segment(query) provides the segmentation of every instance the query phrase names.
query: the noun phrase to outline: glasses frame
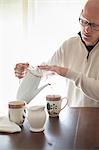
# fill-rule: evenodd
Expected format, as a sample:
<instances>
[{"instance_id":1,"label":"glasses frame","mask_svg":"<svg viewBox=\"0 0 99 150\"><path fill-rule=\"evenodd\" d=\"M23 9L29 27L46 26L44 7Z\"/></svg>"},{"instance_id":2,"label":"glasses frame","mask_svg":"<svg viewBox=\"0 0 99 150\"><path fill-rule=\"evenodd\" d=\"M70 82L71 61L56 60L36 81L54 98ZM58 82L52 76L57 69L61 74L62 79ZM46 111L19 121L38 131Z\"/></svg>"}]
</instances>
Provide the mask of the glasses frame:
<instances>
[{"instance_id":1,"label":"glasses frame","mask_svg":"<svg viewBox=\"0 0 99 150\"><path fill-rule=\"evenodd\" d=\"M85 18L83 17L79 17L79 22L83 27L90 26L92 30L99 31L99 25L94 23L92 23Z\"/></svg>"}]
</instances>

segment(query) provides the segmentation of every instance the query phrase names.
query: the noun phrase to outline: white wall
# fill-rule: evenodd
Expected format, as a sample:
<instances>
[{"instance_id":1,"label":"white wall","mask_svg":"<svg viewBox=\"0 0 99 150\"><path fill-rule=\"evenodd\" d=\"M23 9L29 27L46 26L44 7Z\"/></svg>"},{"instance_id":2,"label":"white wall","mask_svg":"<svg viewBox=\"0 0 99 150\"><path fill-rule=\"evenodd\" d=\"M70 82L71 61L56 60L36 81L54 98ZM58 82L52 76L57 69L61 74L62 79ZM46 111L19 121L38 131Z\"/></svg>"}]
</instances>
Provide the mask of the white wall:
<instances>
[{"instance_id":1,"label":"white wall","mask_svg":"<svg viewBox=\"0 0 99 150\"><path fill-rule=\"evenodd\" d=\"M7 106L8 101L15 100L16 96L16 92L19 85L19 80L15 77L14 72L14 68L16 63L21 62L28 62L32 64L34 66L39 64L43 61L46 61L52 54L60 45L63 41L76 33L80 30L78 21L79 15L83 5L85 2L85 0L26 0L28 1L20 0L12 0L6 1L0 0L0 65L0 99L1 111L4 111ZM64 89L63 87L62 90Z\"/></svg>"}]
</instances>

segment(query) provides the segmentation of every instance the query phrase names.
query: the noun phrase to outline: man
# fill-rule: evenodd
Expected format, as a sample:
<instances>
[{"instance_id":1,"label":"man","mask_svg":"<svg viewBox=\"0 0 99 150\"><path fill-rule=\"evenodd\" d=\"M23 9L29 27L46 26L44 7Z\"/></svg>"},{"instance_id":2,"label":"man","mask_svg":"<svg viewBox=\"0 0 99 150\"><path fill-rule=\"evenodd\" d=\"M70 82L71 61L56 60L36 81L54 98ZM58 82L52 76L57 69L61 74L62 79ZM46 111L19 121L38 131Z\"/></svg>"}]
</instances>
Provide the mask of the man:
<instances>
[{"instance_id":1,"label":"man","mask_svg":"<svg viewBox=\"0 0 99 150\"><path fill-rule=\"evenodd\" d=\"M84 7L84 8L81 13L79 18L79 22L81 26L81 30L76 37L73 37L64 42L61 46L54 54L50 60L48 61L47 65L41 65L37 67L42 70L53 71L67 79L66 80L68 103L68 105L72 107L99 107L99 56L99 7L99 1L97 0L88 0ZM25 74L29 65L20 63L21 64L17 64L15 68L15 72L16 76L20 78L24 77Z\"/></svg>"}]
</instances>

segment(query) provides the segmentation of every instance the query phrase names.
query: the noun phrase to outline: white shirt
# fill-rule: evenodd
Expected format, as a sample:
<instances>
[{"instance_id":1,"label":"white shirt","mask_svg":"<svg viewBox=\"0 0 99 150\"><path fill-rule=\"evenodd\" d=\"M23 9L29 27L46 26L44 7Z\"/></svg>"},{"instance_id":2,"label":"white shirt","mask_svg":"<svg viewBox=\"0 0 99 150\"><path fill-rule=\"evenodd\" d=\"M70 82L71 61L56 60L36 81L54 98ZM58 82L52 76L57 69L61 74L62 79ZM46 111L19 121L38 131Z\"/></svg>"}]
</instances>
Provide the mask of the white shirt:
<instances>
[{"instance_id":1,"label":"white shirt","mask_svg":"<svg viewBox=\"0 0 99 150\"><path fill-rule=\"evenodd\" d=\"M99 107L99 41L91 51L89 55L88 60L87 58L88 52L86 48L79 35L75 37L73 37L65 41L61 46L54 54L50 60L49 59L48 64L52 65L56 65L69 68L69 70L67 74L66 75L67 97L69 101L70 102L68 102L71 107Z\"/></svg>"}]
</instances>

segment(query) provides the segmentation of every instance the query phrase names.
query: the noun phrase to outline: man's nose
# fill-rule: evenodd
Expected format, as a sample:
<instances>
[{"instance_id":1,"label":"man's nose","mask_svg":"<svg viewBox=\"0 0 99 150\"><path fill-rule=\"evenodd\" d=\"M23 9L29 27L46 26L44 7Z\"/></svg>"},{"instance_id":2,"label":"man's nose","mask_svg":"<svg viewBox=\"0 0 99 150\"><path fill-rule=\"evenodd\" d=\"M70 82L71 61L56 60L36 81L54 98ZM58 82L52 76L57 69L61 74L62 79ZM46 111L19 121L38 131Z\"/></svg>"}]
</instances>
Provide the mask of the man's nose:
<instances>
[{"instance_id":1,"label":"man's nose","mask_svg":"<svg viewBox=\"0 0 99 150\"><path fill-rule=\"evenodd\" d=\"M84 28L85 32L88 33L92 31L92 30L90 25L86 25Z\"/></svg>"}]
</instances>

